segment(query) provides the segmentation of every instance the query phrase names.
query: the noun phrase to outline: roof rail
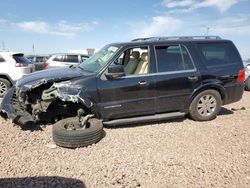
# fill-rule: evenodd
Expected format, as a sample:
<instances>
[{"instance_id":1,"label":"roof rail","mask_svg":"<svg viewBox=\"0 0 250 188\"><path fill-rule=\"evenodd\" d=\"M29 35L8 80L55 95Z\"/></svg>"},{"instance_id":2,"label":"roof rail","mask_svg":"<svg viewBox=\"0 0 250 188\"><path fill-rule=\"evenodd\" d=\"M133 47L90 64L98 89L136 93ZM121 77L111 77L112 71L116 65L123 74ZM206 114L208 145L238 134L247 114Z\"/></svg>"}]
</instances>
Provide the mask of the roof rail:
<instances>
[{"instance_id":1,"label":"roof rail","mask_svg":"<svg viewBox=\"0 0 250 188\"><path fill-rule=\"evenodd\" d=\"M191 40L189 39L198 40L206 39L211 40L221 40L221 37L217 36L173 36L171 37L156 37L140 38L134 39L131 41L149 41L170 40Z\"/></svg>"}]
</instances>

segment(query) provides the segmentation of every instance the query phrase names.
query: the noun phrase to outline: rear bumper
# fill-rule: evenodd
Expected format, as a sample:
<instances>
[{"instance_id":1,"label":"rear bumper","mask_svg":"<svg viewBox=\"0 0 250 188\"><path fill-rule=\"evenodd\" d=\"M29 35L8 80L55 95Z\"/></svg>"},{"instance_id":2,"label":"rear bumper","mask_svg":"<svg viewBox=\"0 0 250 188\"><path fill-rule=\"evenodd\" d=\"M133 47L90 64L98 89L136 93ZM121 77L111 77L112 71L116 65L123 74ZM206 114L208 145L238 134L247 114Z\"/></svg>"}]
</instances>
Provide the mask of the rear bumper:
<instances>
[{"instance_id":1,"label":"rear bumper","mask_svg":"<svg viewBox=\"0 0 250 188\"><path fill-rule=\"evenodd\" d=\"M6 93L2 101L0 109L1 110L0 113L1 117L5 118L5 119L7 118L11 119L14 123L22 125L25 125L31 122L35 122L31 115L25 109L21 107L16 97L16 91L14 87L11 87Z\"/></svg>"},{"instance_id":2,"label":"rear bumper","mask_svg":"<svg viewBox=\"0 0 250 188\"><path fill-rule=\"evenodd\" d=\"M223 102L224 105L240 101L242 98L244 91L244 83L240 84L236 84L230 85L225 87L225 98Z\"/></svg>"}]
</instances>

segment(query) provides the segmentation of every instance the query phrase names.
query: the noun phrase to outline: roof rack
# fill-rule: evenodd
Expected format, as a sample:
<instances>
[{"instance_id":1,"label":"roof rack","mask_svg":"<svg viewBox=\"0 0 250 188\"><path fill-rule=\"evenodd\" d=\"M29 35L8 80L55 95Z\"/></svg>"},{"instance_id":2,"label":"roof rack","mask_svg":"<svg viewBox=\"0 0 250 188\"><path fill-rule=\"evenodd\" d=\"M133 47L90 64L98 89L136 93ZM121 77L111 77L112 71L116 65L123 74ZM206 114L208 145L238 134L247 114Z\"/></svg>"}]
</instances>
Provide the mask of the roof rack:
<instances>
[{"instance_id":1,"label":"roof rack","mask_svg":"<svg viewBox=\"0 0 250 188\"><path fill-rule=\"evenodd\" d=\"M131 41L152 41L167 40L191 40L189 39L198 40L206 39L211 40L221 40L221 37L217 36L173 36L171 37L156 37L140 38L134 39Z\"/></svg>"}]
</instances>

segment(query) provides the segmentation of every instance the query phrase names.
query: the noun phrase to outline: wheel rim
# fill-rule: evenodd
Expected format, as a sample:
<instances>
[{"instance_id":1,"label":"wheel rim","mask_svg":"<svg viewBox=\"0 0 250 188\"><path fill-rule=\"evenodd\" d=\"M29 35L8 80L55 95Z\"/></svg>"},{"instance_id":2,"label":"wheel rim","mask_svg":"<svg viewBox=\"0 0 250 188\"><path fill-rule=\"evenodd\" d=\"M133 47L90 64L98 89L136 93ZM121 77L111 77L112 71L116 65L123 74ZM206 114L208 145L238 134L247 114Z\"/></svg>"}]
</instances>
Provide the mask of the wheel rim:
<instances>
[{"instance_id":1,"label":"wheel rim","mask_svg":"<svg viewBox=\"0 0 250 188\"><path fill-rule=\"evenodd\" d=\"M0 81L0 94L3 95L7 90L7 85L3 82Z\"/></svg>"},{"instance_id":2,"label":"wheel rim","mask_svg":"<svg viewBox=\"0 0 250 188\"><path fill-rule=\"evenodd\" d=\"M197 109L199 114L200 115L204 117L210 116L210 115L214 113L215 110L217 105L215 97L211 95L206 95L202 96L199 100L197 105Z\"/></svg>"},{"instance_id":3,"label":"wheel rim","mask_svg":"<svg viewBox=\"0 0 250 188\"><path fill-rule=\"evenodd\" d=\"M71 131L76 130L83 129L83 125L82 127L80 123L73 122L69 122L71 123L66 123L63 125L64 129Z\"/></svg>"}]
</instances>

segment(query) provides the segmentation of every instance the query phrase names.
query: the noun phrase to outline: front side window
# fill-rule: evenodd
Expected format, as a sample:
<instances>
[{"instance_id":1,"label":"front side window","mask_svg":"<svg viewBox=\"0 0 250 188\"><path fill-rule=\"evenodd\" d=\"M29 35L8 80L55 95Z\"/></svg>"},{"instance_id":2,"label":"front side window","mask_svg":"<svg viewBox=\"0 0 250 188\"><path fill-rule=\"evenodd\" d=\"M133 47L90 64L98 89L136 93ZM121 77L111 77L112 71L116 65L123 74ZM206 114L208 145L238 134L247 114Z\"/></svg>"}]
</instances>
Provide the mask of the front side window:
<instances>
[{"instance_id":1,"label":"front side window","mask_svg":"<svg viewBox=\"0 0 250 188\"><path fill-rule=\"evenodd\" d=\"M120 65L122 65L124 69L125 73L125 75L130 75L147 74L149 71L148 51L148 47L138 47L136 48L131 48L126 50L115 60L113 64Z\"/></svg>"},{"instance_id":2,"label":"front side window","mask_svg":"<svg viewBox=\"0 0 250 188\"><path fill-rule=\"evenodd\" d=\"M79 65L79 68L84 70L88 72L97 72L101 70L109 61L117 51L119 49L117 46L111 45L107 45L99 51Z\"/></svg>"},{"instance_id":3,"label":"front side window","mask_svg":"<svg viewBox=\"0 0 250 188\"><path fill-rule=\"evenodd\" d=\"M57 61L62 62L64 61L64 55L58 55L54 57L53 61Z\"/></svg>"},{"instance_id":4,"label":"front side window","mask_svg":"<svg viewBox=\"0 0 250 188\"><path fill-rule=\"evenodd\" d=\"M87 58L88 60L88 56L81 56L81 62L84 62Z\"/></svg>"},{"instance_id":5,"label":"front side window","mask_svg":"<svg viewBox=\"0 0 250 188\"><path fill-rule=\"evenodd\" d=\"M155 49L157 61L158 68L158 72L164 72L179 71L195 69L191 58L185 46L181 45L170 45L166 46L156 46Z\"/></svg>"}]
</instances>

